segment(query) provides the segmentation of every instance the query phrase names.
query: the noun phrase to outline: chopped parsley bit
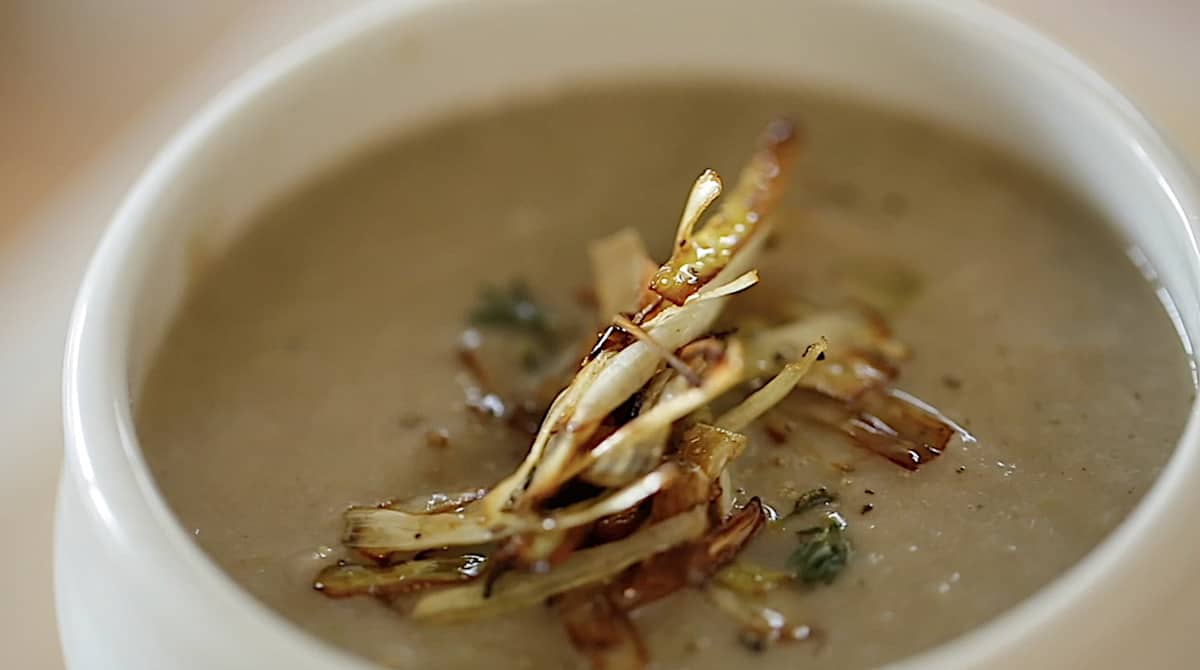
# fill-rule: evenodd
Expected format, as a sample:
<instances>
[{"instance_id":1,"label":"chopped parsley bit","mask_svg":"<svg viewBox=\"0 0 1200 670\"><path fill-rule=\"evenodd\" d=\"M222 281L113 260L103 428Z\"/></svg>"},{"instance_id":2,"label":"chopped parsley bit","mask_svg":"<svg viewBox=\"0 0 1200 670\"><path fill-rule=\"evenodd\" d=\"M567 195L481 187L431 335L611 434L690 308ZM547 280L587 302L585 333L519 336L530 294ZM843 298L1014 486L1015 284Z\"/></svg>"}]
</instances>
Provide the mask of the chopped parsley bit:
<instances>
[{"instance_id":1,"label":"chopped parsley bit","mask_svg":"<svg viewBox=\"0 0 1200 670\"><path fill-rule=\"evenodd\" d=\"M803 493L796 500L789 519L822 508L823 524L796 531L802 543L787 559L787 567L794 577L806 584L831 583L846 565L853 553L852 547L845 533L847 525L845 519L836 511L829 509L837 500L836 495L824 486Z\"/></svg>"},{"instance_id":2,"label":"chopped parsley bit","mask_svg":"<svg viewBox=\"0 0 1200 670\"><path fill-rule=\"evenodd\" d=\"M797 532L802 541L800 545L787 560L787 565L796 577L806 584L814 584L818 583L831 584L846 566L853 553L853 548L845 534L846 522L837 513L828 513L824 524L801 530Z\"/></svg>"}]
</instances>

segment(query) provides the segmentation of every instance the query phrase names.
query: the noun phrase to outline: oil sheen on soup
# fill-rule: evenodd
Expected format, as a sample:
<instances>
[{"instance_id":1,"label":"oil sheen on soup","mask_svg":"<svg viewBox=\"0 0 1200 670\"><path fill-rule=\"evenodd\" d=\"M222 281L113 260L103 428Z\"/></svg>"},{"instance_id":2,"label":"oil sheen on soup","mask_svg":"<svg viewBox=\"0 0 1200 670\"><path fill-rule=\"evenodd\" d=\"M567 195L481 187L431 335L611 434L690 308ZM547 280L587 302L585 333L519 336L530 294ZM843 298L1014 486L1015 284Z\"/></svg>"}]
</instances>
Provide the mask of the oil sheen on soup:
<instances>
[{"instance_id":1,"label":"oil sheen on soup","mask_svg":"<svg viewBox=\"0 0 1200 670\"><path fill-rule=\"evenodd\" d=\"M317 570L341 556L342 513L352 504L488 486L514 469L530 439L466 406L472 387L457 352L483 286L506 288L518 280L564 330L588 335L588 242L628 226L638 229L658 262L667 256L686 190L702 168L713 167L732 180L766 119L786 114L802 127L803 147L759 264L762 284L746 291L737 310L770 312L816 304L863 303L885 313L896 336L913 352L895 385L955 420L972 438L956 437L942 455L912 472L802 420L750 431L749 446L733 467L739 502L753 494L785 513L802 492L824 487L834 492L854 553L832 583L786 584L761 596L773 609L812 630L811 640L748 646L737 624L714 609L699 589L686 589L632 614L655 668L864 668L899 659L961 635L1029 596L1090 551L1135 505L1168 459L1193 395L1188 359L1162 306L1102 217L1021 163L942 129L900 115L803 91L710 84L592 88L464 114L357 157L269 207L230 250L203 270L165 340L138 401L139 437L162 494L205 552L244 589L311 634L389 667L584 668L552 607L534 607L483 622L440 625L413 622L403 597L390 607L371 598L328 599L311 588ZM743 556L777 568L802 539L792 530L767 527Z\"/></svg>"}]
</instances>

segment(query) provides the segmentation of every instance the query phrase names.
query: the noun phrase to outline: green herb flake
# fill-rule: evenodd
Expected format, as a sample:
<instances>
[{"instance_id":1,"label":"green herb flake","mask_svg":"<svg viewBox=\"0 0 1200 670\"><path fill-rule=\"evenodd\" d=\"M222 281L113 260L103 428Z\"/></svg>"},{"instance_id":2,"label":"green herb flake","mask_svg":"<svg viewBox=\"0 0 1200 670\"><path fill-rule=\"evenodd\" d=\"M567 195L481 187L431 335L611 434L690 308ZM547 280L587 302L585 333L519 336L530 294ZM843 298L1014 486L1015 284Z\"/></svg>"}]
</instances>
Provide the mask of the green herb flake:
<instances>
[{"instance_id":1,"label":"green herb flake","mask_svg":"<svg viewBox=\"0 0 1200 670\"><path fill-rule=\"evenodd\" d=\"M554 349L558 339L555 319L550 311L535 300L527 285L521 279L515 279L506 288L493 285L485 285L481 290L476 303L468 315L468 322L475 327L506 330L529 338L531 343L520 352L520 359L525 368L532 371L543 363L547 351Z\"/></svg>"},{"instance_id":2,"label":"green herb flake","mask_svg":"<svg viewBox=\"0 0 1200 670\"><path fill-rule=\"evenodd\" d=\"M483 327L503 328L523 332L544 340L553 339L554 331L550 314L546 309L537 303L527 285L518 279L511 282L507 288L488 285L482 288L477 303L469 315L469 320L472 324Z\"/></svg>"},{"instance_id":3,"label":"green herb flake","mask_svg":"<svg viewBox=\"0 0 1200 670\"><path fill-rule=\"evenodd\" d=\"M853 554L853 548L846 534L846 523L837 513L827 514L824 525L810 527L796 532L801 539L801 544L787 560L787 567L798 579L806 584L831 584L846 566Z\"/></svg>"}]
</instances>

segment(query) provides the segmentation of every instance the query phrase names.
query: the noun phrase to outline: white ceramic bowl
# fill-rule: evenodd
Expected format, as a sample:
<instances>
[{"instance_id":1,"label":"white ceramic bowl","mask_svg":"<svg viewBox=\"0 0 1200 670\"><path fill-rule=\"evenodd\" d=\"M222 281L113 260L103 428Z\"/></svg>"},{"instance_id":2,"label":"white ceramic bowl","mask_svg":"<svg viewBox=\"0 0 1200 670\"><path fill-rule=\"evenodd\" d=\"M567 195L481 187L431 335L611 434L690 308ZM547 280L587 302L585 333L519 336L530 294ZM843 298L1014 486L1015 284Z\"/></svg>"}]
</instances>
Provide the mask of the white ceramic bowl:
<instances>
[{"instance_id":1,"label":"white ceramic bowl","mask_svg":"<svg viewBox=\"0 0 1200 670\"><path fill-rule=\"evenodd\" d=\"M130 417L146 366L201 259L219 252L262 203L361 147L414 128L451 110L529 95L585 80L712 74L822 86L906 109L1010 148L1079 191L1142 250L1173 299L1178 322L1192 341L1200 331L1200 262L1193 233L1200 201L1180 162L1129 103L1073 57L1015 22L975 4L772 0L642 0L635 2L554 0L430 2L395 0L358 11L287 48L231 87L181 132L146 171L120 208L90 268L76 306L66 356L64 400L67 447L57 520L56 581L60 626L68 664L72 669L367 668L366 664L307 636L245 594L210 562L173 518L147 471ZM1113 645L1187 573L1189 561L1162 557L1195 555L1200 539L1188 521L1200 503L1200 444L1194 411L1178 450L1149 496L1105 543L1049 587L988 625L903 665L931 668L1069 667L1082 654Z\"/></svg>"}]
</instances>

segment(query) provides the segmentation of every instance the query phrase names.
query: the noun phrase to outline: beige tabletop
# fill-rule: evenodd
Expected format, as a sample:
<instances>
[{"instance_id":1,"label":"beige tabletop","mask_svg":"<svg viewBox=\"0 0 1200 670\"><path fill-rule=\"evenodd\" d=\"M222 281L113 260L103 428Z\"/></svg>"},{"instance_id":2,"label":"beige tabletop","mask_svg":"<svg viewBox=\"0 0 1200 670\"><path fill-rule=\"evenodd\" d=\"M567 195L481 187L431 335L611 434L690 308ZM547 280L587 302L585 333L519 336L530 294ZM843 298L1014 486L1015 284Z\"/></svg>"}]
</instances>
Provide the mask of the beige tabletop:
<instances>
[{"instance_id":1,"label":"beige tabletop","mask_svg":"<svg viewBox=\"0 0 1200 670\"><path fill-rule=\"evenodd\" d=\"M0 573L6 577L0 604L0 668L61 668L54 623L50 552L53 500L62 443L58 399L61 350L71 299L89 253L120 197L155 150L178 125L241 70L292 37L360 2L324 0L209 0L187 3L156 0L0 0L0 535L9 539L0 554ZM997 4L1074 49L1132 97L1200 165L1200 2L1185 0L995 0ZM1153 634L1120 641L1098 655L1104 667L1183 667L1178 660L1200 652L1200 641L1189 624L1200 607L1200 579L1194 588L1154 613Z\"/></svg>"}]
</instances>

